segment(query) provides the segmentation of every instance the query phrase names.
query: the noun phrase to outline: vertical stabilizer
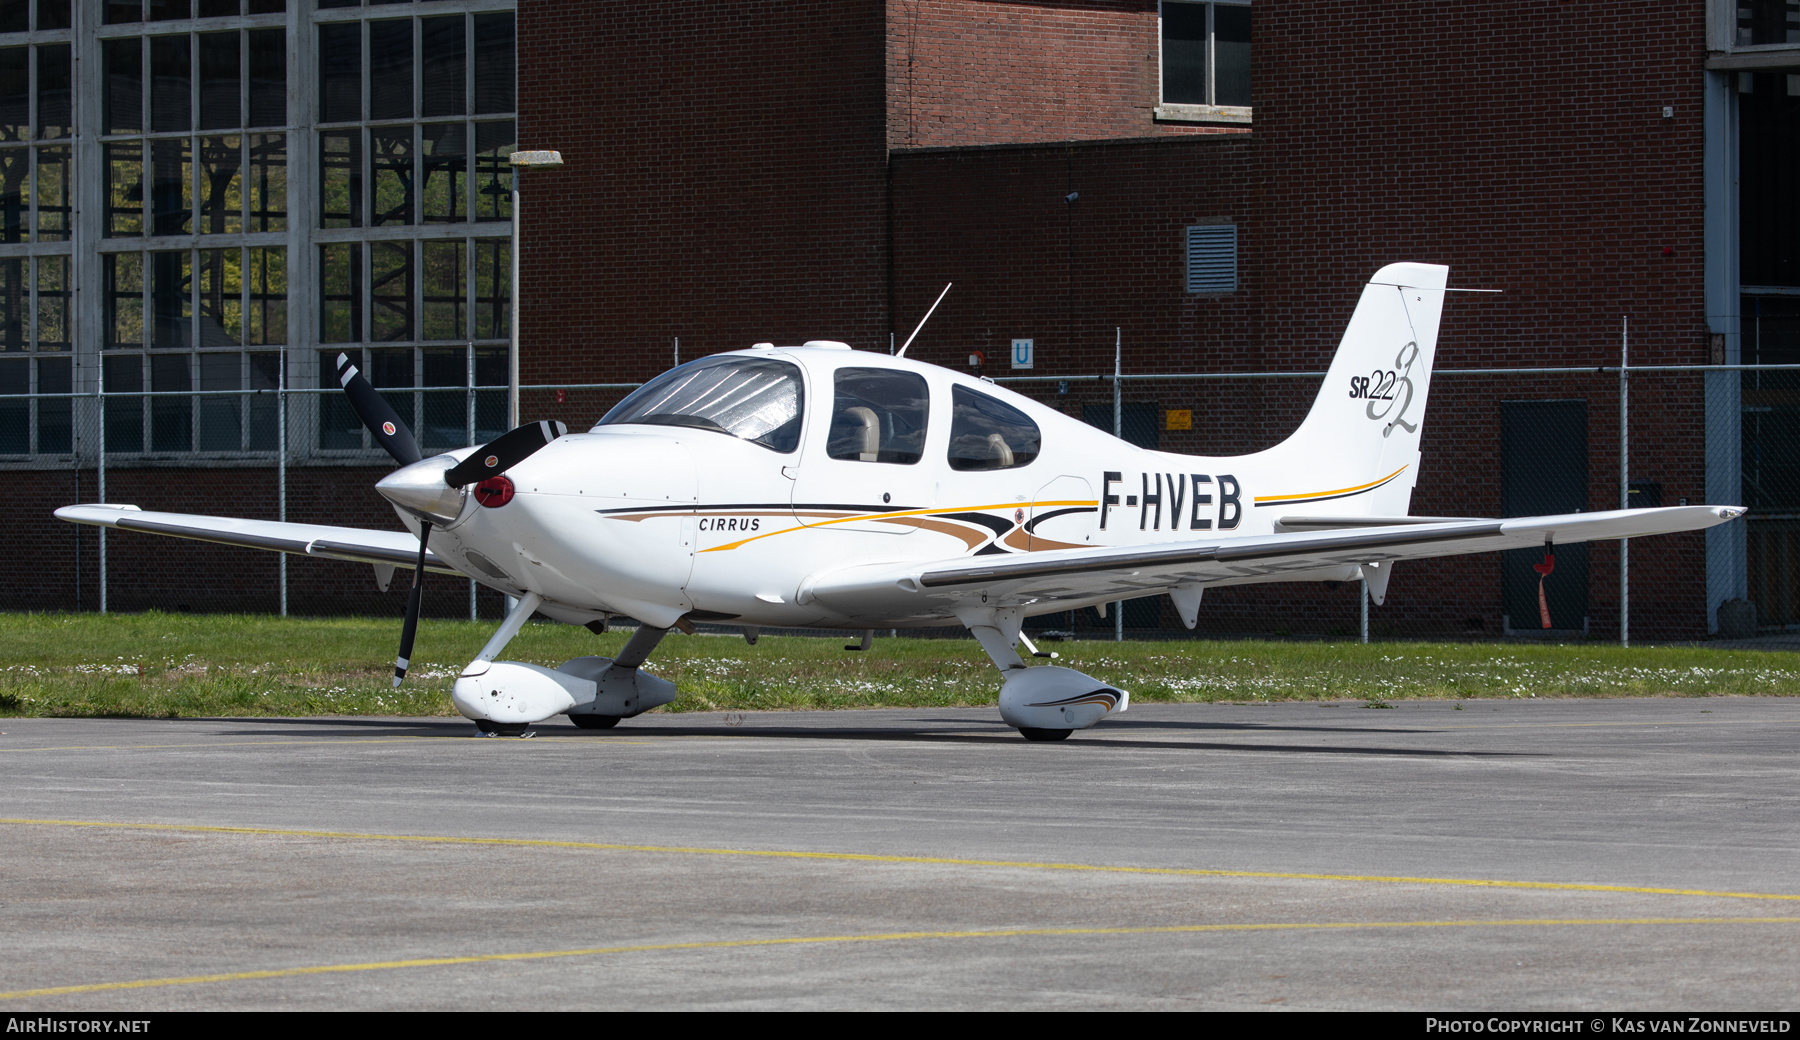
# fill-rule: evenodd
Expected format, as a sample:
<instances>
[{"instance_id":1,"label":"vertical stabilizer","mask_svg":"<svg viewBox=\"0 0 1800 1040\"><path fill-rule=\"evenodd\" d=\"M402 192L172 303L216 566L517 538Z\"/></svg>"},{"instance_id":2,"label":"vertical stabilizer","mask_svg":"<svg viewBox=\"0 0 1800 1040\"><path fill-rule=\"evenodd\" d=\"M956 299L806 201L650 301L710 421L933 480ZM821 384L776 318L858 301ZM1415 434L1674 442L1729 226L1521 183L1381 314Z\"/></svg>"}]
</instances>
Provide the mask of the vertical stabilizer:
<instances>
[{"instance_id":1,"label":"vertical stabilizer","mask_svg":"<svg viewBox=\"0 0 1800 1040\"><path fill-rule=\"evenodd\" d=\"M1367 283L1310 413L1293 436L1267 453L1276 466L1297 480L1295 484L1318 490L1278 497L1289 501L1258 501L1258 505L1279 505L1285 515L1405 515L1417 477L1420 438L1449 268L1437 265L1402 263L1384 267Z\"/></svg>"}]
</instances>

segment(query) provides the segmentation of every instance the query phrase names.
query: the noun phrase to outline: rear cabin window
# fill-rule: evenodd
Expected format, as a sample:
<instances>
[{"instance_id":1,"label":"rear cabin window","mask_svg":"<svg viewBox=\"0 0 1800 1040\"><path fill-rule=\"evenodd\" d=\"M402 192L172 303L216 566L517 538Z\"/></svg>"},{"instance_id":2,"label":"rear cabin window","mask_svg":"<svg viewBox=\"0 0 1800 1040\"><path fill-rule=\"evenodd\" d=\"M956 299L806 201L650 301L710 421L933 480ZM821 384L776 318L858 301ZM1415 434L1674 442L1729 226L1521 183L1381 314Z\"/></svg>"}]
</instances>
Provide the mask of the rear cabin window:
<instances>
[{"instance_id":1,"label":"rear cabin window","mask_svg":"<svg viewBox=\"0 0 1800 1040\"><path fill-rule=\"evenodd\" d=\"M1041 440L1039 428L1019 409L976 391L958 385L952 387L953 414L948 461L953 470L999 470L1025 466L1034 460L1040 451Z\"/></svg>"},{"instance_id":2,"label":"rear cabin window","mask_svg":"<svg viewBox=\"0 0 1800 1040\"><path fill-rule=\"evenodd\" d=\"M827 453L832 459L909 465L917 463L922 456L929 412L929 391L925 380L916 374L875 368L843 368L834 373L835 395Z\"/></svg>"}]
</instances>

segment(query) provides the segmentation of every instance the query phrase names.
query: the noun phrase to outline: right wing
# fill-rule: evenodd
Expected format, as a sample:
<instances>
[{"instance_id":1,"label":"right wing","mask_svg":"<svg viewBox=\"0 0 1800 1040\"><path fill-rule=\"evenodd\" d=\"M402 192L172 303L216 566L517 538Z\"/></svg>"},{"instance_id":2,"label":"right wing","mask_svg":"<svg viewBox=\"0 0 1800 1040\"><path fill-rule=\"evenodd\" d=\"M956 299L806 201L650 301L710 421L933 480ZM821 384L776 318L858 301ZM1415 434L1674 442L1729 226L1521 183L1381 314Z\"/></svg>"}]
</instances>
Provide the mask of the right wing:
<instances>
[{"instance_id":1,"label":"right wing","mask_svg":"<svg viewBox=\"0 0 1800 1040\"><path fill-rule=\"evenodd\" d=\"M130 505L92 504L66 506L56 510L54 516L70 522L302 555L410 569L418 562L418 538L410 533L188 514L145 511ZM465 576L434 553L426 553L427 571Z\"/></svg>"},{"instance_id":2,"label":"right wing","mask_svg":"<svg viewBox=\"0 0 1800 1040\"><path fill-rule=\"evenodd\" d=\"M816 600L851 616L942 617L971 602L1006 608L1025 608L1029 614L1047 613L1086 603L1159 594L1183 586L1210 586L1273 580L1319 580L1319 576L1366 564L1699 530L1732 520L1745 511L1733 506L1686 506L1502 519L1374 518L1377 526L1364 527L1354 518L1317 518L1320 530L1300 518L1281 521L1287 533L1134 546L1086 548L965 557L947 561L859 565L814 576L801 585L797 602Z\"/></svg>"}]
</instances>

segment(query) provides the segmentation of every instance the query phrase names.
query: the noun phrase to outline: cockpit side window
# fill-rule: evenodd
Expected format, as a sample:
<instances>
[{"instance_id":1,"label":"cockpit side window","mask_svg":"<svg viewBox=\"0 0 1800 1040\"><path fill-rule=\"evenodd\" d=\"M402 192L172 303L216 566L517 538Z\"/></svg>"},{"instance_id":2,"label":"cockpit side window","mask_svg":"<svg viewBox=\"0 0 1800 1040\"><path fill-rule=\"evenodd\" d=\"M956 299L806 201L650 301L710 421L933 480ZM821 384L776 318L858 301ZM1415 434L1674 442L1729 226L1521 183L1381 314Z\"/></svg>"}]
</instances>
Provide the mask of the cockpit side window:
<instances>
[{"instance_id":1,"label":"cockpit side window","mask_svg":"<svg viewBox=\"0 0 1800 1040\"><path fill-rule=\"evenodd\" d=\"M770 359L727 355L693 361L660 375L625 398L595 425L640 424L680 426L725 433L782 453L793 453L799 445L803 415L803 382L798 367L788 362Z\"/></svg>"},{"instance_id":2,"label":"cockpit side window","mask_svg":"<svg viewBox=\"0 0 1800 1040\"><path fill-rule=\"evenodd\" d=\"M956 384L952 389L953 414L948 461L953 470L996 470L1022 467L1033 461L1040 451L1041 439L1039 428L1022 411L996 399Z\"/></svg>"},{"instance_id":3,"label":"cockpit side window","mask_svg":"<svg viewBox=\"0 0 1800 1040\"><path fill-rule=\"evenodd\" d=\"M917 374L877 368L841 368L834 375L835 396L827 452L832 459L911 465L922 458L929 410L929 391L925 380Z\"/></svg>"}]
</instances>

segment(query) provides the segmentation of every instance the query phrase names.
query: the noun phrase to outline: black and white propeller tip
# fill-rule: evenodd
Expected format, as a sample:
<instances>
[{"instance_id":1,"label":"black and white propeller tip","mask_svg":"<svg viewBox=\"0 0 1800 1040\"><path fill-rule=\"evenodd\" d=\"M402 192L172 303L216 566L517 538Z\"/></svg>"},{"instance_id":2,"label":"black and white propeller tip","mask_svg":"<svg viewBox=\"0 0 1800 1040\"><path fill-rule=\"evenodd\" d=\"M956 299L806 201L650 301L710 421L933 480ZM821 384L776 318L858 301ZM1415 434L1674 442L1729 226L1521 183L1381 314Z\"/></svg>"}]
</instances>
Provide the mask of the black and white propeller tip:
<instances>
[{"instance_id":1,"label":"black and white propeller tip","mask_svg":"<svg viewBox=\"0 0 1800 1040\"><path fill-rule=\"evenodd\" d=\"M540 421L519 426L480 448L444 474L446 485L460 487L477 483L502 473L521 462L557 438L567 433L566 425L557 421Z\"/></svg>"},{"instance_id":2,"label":"black and white propeller tip","mask_svg":"<svg viewBox=\"0 0 1800 1040\"><path fill-rule=\"evenodd\" d=\"M340 353L337 362L338 377L354 411L381 447L403 466L420 461L422 454L410 430L390 405L358 370L347 354Z\"/></svg>"}]
</instances>

